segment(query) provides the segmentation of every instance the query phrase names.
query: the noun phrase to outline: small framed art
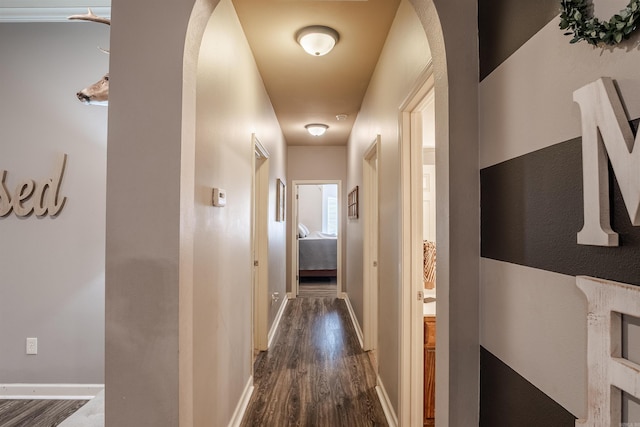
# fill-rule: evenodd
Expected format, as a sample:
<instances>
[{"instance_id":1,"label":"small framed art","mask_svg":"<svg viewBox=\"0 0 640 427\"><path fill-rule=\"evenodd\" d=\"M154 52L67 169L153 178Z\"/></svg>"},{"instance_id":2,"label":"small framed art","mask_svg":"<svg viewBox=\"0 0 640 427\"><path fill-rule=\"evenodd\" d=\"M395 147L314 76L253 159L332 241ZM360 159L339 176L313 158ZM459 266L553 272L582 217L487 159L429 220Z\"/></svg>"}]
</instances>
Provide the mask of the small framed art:
<instances>
[{"instance_id":1,"label":"small framed art","mask_svg":"<svg viewBox=\"0 0 640 427\"><path fill-rule=\"evenodd\" d=\"M285 215L286 193L286 185L281 179L277 179L277 188L276 195L277 199L276 208L276 221L281 222L285 221Z\"/></svg>"},{"instance_id":2,"label":"small framed art","mask_svg":"<svg viewBox=\"0 0 640 427\"><path fill-rule=\"evenodd\" d=\"M348 194L348 219L358 219L359 215L359 186L355 186Z\"/></svg>"}]
</instances>

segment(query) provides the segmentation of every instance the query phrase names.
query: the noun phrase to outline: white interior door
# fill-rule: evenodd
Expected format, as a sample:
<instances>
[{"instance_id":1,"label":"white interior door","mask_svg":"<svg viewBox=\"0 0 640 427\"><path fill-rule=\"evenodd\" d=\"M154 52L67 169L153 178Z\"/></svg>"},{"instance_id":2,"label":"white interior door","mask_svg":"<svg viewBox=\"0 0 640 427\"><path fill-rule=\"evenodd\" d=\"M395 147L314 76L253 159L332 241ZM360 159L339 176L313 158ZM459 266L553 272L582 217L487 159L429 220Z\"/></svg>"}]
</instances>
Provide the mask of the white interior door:
<instances>
[{"instance_id":1,"label":"white interior door","mask_svg":"<svg viewBox=\"0 0 640 427\"><path fill-rule=\"evenodd\" d=\"M252 241L253 267L253 315L254 333L253 339L255 352L267 350L268 344L268 312L269 308L268 289L268 221L269 195L269 153L254 135L253 139L254 147L254 169L252 199Z\"/></svg>"},{"instance_id":2,"label":"white interior door","mask_svg":"<svg viewBox=\"0 0 640 427\"><path fill-rule=\"evenodd\" d=\"M293 190L294 194L292 196L293 203L292 220L292 234L293 238L292 251L292 276L294 284L293 295L297 297L299 290L299 236L298 232L299 214L299 189L297 184L293 184Z\"/></svg>"},{"instance_id":3,"label":"white interior door","mask_svg":"<svg viewBox=\"0 0 640 427\"><path fill-rule=\"evenodd\" d=\"M378 317L379 309L378 296L379 292L378 267L379 239L379 226L378 157L379 135L365 154L363 164L363 218L364 222L363 251L364 307L364 350L375 352L378 342Z\"/></svg>"}]
</instances>

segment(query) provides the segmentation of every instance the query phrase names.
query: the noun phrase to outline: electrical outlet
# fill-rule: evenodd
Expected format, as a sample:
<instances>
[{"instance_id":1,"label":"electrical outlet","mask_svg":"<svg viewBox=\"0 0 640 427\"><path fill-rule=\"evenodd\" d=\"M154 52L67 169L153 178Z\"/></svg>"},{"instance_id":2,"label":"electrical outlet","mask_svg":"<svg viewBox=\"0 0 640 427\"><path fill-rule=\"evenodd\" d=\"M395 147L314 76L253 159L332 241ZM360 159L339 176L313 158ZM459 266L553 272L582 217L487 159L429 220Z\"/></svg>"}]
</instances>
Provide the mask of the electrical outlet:
<instances>
[{"instance_id":1,"label":"electrical outlet","mask_svg":"<svg viewBox=\"0 0 640 427\"><path fill-rule=\"evenodd\" d=\"M36 355L38 350L37 347L37 338L26 338L26 354L29 355Z\"/></svg>"}]
</instances>

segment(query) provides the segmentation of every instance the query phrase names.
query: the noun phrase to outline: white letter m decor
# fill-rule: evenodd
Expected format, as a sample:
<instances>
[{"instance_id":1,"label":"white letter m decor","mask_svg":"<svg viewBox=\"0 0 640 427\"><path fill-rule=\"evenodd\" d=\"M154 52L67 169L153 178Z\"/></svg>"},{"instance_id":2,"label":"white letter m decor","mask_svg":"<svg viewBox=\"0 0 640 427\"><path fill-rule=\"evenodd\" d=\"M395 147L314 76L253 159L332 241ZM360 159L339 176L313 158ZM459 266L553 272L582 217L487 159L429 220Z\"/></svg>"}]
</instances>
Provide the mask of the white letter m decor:
<instances>
[{"instance_id":1,"label":"white letter m decor","mask_svg":"<svg viewBox=\"0 0 640 427\"><path fill-rule=\"evenodd\" d=\"M585 245L618 246L618 234L611 229L609 207L609 186L607 156L610 160L620 188L631 222L635 226L640 226L640 151L637 147L638 137L634 137L618 94L611 78L603 77L573 92L573 100L580 105L582 128L583 181L584 204L584 226L577 236L577 243Z\"/></svg>"}]
</instances>

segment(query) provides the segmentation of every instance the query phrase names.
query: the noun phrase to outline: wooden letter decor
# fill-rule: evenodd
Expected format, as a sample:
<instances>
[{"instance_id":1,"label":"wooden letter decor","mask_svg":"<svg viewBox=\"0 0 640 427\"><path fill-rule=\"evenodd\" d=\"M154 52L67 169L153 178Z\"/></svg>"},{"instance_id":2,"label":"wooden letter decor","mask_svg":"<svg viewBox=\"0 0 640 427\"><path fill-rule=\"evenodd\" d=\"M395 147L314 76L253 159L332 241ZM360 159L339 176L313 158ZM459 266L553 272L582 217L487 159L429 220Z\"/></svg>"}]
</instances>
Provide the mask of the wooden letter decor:
<instances>
[{"instance_id":1,"label":"wooden letter decor","mask_svg":"<svg viewBox=\"0 0 640 427\"><path fill-rule=\"evenodd\" d=\"M588 304L587 323L587 353L588 397L587 418L575 420L576 427L626 426L621 420L622 404L622 390L636 398L640 398L640 365L622 357L622 325L621 314L640 317L640 287L589 277L577 276L577 285L587 297Z\"/></svg>"},{"instance_id":2,"label":"wooden letter decor","mask_svg":"<svg viewBox=\"0 0 640 427\"><path fill-rule=\"evenodd\" d=\"M583 180L584 206L584 226L577 236L577 243L585 245L618 246L618 234L611 230L609 208L609 180L607 159L609 159L618 182L631 222L635 226L640 226L640 149L638 149L638 136L634 137L619 96L611 78L603 77L575 91L573 95L574 101L579 104L581 112L582 130Z\"/></svg>"},{"instance_id":3,"label":"wooden letter decor","mask_svg":"<svg viewBox=\"0 0 640 427\"><path fill-rule=\"evenodd\" d=\"M12 210L18 217L27 217L33 213L40 217L44 216L48 214L52 217L57 216L61 211L66 201L66 197L60 197L60 189L66 165L67 158L67 154L64 154L57 168L58 172L53 178L47 179L37 183L33 180L29 179L25 179L19 182L13 194L10 194L5 184L7 175L7 170L0 171L0 217L5 217L10 214Z\"/></svg>"}]
</instances>

